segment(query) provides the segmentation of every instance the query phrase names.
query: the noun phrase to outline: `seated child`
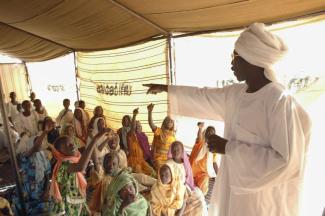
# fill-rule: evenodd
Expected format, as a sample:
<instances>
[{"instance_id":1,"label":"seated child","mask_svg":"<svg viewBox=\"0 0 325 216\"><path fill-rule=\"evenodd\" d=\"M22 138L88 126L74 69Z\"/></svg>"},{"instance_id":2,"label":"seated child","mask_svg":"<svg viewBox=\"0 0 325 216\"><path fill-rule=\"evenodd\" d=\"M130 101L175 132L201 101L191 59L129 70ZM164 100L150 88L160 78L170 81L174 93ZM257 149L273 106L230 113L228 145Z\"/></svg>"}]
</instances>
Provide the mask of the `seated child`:
<instances>
[{"instance_id":1,"label":"seated child","mask_svg":"<svg viewBox=\"0 0 325 216\"><path fill-rule=\"evenodd\" d=\"M166 164L162 165L159 171L158 176L158 180L152 188L151 193L151 202L150 202L152 210L153 216L166 216L183 215L186 204L186 196L185 198L186 192L186 187L183 182L182 182L176 167L173 163L167 162Z\"/></svg>"},{"instance_id":2,"label":"seated child","mask_svg":"<svg viewBox=\"0 0 325 216\"><path fill-rule=\"evenodd\" d=\"M176 141L172 143L170 150L168 154L169 159L168 162L173 163L176 167L179 173L181 180L187 187L187 195L188 197L186 203L186 207L184 211L184 215L192 216L201 215L207 215L207 209L203 193L198 187L195 187L194 182L191 166L185 151L183 145L180 141Z\"/></svg>"},{"instance_id":3,"label":"seated child","mask_svg":"<svg viewBox=\"0 0 325 216\"><path fill-rule=\"evenodd\" d=\"M121 215L134 215L143 216L150 215L150 210L149 205L145 198L139 193L138 184L134 177L126 170L122 170L118 168L118 157L114 156L116 154L114 152L110 159L108 156L105 172L110 173L112 177L111 181L107 187L103 187L102 204L102 215L110 215L114 216Z\"/></svg>"}]
</instances>

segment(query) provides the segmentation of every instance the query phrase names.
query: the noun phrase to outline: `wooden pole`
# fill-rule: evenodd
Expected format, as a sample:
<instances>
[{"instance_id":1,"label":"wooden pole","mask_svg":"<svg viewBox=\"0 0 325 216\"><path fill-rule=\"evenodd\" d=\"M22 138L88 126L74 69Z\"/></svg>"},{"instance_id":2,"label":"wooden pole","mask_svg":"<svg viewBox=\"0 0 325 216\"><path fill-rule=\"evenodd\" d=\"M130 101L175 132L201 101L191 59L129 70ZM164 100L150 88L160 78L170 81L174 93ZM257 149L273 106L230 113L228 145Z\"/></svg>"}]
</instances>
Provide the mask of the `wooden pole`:
<instances>
[{"instance_id":1,"label":"wooden pole","mask_svg":"<svg viewBox=\"0 0 325 216\"><path fill-rule=\"evenodd\" d=\"M25 202L23 194L21 177L20 177L18 165L17 161L16 156L14 145L12 138L10 134L10 129L9 122L6 111L4 101L4 94L3 87L1 79L0 80L0 108L3 121L5 135L6 135L8 139L9 155L10 153L11 165L13 166L14 170L15 177L17 190L20 203L22 208L20 214L24 216L27 216L27 214Z\"/></svg>"}]
</instances>

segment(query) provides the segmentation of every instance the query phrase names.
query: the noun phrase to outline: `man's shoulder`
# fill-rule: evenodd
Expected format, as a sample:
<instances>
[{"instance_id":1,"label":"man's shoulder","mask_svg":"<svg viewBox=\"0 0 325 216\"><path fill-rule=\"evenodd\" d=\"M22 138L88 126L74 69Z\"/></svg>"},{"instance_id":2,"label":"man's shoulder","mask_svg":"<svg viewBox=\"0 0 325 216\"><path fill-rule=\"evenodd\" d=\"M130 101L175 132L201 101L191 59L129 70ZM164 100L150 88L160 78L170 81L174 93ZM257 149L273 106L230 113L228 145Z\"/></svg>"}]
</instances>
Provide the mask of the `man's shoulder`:
<instances>
[{"instance_id":1,"label":"man's shoulder","mask_svg":"<svg viewBox=\"0 0 325 216\"><path fill-rule=\"evenodd\" d=\"M291 96L290 91L287 89L282 84L275 82L273 82L269 84L267 93L274 96L272 97L281 97L286 96L284 97Z\"/></svg>"},{"instance_id":2,"label":"man's shoulder","mask_svg":"<svg viewBox=\"0 0 325 216\"><path fill-rule=\"evenodd\" d=\"M243 83L237 83L223 87L223 91L224 90L226 94L229 93L237 94L237 93L242 91L247 88L247 84Z\"/></svg>"}]
</instances>

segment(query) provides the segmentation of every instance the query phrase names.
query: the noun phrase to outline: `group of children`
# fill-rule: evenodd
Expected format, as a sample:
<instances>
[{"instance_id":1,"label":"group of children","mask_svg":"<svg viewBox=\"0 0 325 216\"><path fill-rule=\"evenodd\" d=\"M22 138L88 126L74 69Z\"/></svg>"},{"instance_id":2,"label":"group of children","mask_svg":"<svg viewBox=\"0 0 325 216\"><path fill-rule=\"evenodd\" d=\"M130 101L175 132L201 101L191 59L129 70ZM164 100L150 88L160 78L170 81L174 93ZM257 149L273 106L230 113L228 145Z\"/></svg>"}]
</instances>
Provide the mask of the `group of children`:
<instances>
[{"instance_id":1,"label":"group of children","mask_svg":"<svg viewBox=\"0 0 325 216\"><path fill-rule=\"evenodd\" d=\"M8 111L13 133L19 135L15 141L23 187L23 193L28 215L140 215L168 216L179 215L206 215L208 210L203 196L208 192L209 178L218 172L218 167L216 161L216 155L209 152L206 143L209 136L215 133L214 127L209 126L204 131L204 123L199 123L198 137L189 158L185 150L183 144L175 138L174 120L167 116L159 128L153 122L152 114L155 104L148 104L148 123L154 134L153 140L150 146L147 135L143 132L141 122L137 120L139 108L133 109L133 116L125 115L122 119L122 127L115 132L107 126L102 107L96 106L91 118L85 110L85 101L77 101L75 111L69 110L70 102L67 98L63 102L64 108L54 121L48 116L46 110L37 98L32 101L35 108L31 109L31 101L23 101L22 106L22 111L13 112L12 107L17 106L15 99L10 93L11 100ZM12 198L12 210L16 215L20 215L21 205L17 195Z\"/></svg>"}]
</instances>

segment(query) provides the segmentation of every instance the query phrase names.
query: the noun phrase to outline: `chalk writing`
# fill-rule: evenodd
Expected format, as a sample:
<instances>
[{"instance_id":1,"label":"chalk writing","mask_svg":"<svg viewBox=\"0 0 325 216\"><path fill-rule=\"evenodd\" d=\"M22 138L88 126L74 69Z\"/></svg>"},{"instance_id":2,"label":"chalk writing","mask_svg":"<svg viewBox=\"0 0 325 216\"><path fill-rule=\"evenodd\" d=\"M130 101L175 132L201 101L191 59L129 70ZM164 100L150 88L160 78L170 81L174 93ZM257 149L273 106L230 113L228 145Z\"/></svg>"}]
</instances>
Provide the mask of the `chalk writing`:
<instances>
[{"instance_id":1,"label":"chalk writing","mask_svg":"<svg viewBox=\"0 0 325 216\"><path fill-rule=\"evenodd\" d=\"M102 94L104 94L112 96L130 96L132 93L132 85L128 84L123 82L124 83L113 83L115 84L109 83L104 83L96 84L96 87L97 93Z\"/></svg>"}]
</instances>

